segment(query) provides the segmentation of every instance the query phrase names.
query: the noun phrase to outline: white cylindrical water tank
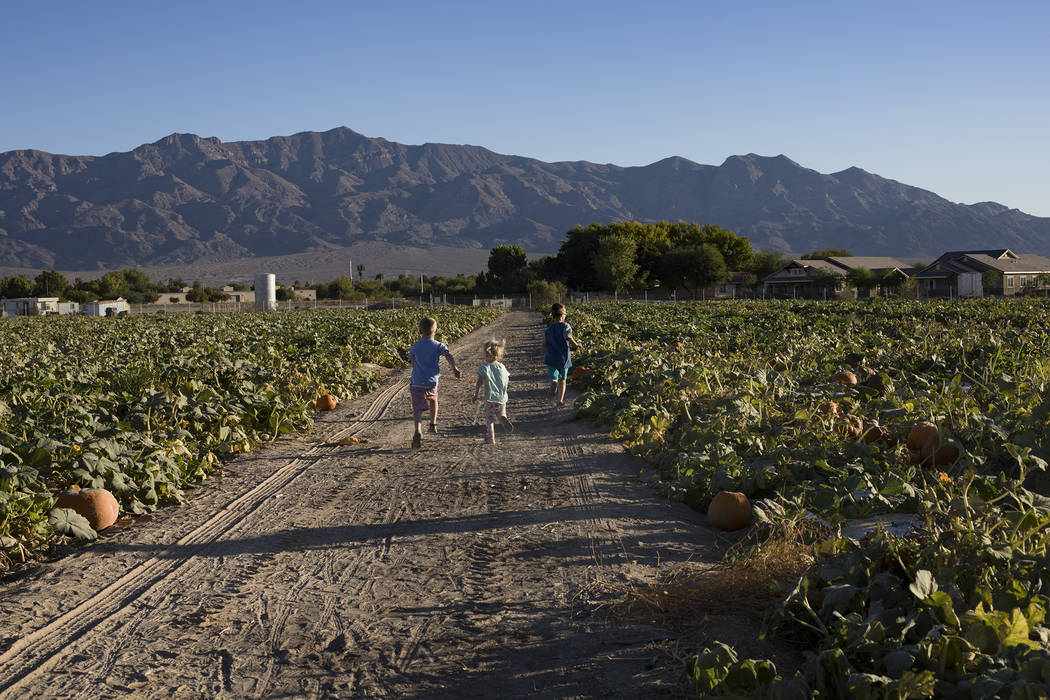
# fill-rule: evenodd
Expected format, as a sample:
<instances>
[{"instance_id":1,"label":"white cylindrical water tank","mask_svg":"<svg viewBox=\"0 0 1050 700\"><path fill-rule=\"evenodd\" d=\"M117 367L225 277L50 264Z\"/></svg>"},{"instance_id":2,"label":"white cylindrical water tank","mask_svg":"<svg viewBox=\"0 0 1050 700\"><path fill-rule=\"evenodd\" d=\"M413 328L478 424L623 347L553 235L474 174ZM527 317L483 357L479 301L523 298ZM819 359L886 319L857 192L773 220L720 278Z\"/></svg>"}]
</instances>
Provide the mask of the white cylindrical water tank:
<instances>
[{"instance_id":1,"label":"white cylindrical water tank","mask_svg":"<svg viewBox=\"0 0 1050 700\"><path fill-rule=\"evenodd\" d=\"M274 274L269 273L255 275L255 306L257 311L268 311L277 309L276 292L276 279Z\"/></svg>"}]
</instances>

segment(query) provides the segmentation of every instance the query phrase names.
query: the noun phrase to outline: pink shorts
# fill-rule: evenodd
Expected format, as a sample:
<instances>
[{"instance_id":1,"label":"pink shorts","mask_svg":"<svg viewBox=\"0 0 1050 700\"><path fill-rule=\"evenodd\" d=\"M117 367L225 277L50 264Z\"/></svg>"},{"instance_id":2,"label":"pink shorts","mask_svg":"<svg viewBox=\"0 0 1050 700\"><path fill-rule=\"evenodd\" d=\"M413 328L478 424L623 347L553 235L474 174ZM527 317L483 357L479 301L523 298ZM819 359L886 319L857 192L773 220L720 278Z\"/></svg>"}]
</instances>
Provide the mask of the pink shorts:
<instances>
[{"instance_id":1,"label":"pink shorts","mask_svg":"<svg viewBox=\"0 0 1050 700\"><path fill-rule=\"evenodd\" d=\"M414 411L424 411L430 409L430 401L436 401L438 397L437 388L429 388L410 386L410 392L412 407Z\"/></svg>"}]
</instances>

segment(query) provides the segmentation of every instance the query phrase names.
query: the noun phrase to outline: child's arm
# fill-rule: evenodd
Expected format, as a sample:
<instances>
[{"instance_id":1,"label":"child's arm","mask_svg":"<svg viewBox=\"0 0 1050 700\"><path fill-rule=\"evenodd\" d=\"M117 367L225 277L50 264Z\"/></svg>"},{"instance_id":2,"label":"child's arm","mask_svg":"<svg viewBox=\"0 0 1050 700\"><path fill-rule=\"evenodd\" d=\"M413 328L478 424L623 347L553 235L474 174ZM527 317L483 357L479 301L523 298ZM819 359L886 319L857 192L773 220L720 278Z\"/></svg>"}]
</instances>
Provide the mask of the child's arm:
<instances>
[{"instance_id":1,"label":"child's arm","mask_svg":"<svg viewBox=\"0 0 1050 700\"><path fill-rule=\"evenodd\" d=\"M444 356L449 362L453 369L454 374L457 379L460 379L462 376L462 372L458 367L453 356L452 356L451 352L446 350Z\"/></svg>"},{"instance_id":2,"label":"child's arm","mask_svg":"<svg viewBox=\"0 0 1050 700\"><path fill-rule=\"evenodd\" d=\"M480 392L484 382L483 377L479 374L477 378L473 399L474 402L477 402L479 398Z\"/></svg>"}]
</instances>

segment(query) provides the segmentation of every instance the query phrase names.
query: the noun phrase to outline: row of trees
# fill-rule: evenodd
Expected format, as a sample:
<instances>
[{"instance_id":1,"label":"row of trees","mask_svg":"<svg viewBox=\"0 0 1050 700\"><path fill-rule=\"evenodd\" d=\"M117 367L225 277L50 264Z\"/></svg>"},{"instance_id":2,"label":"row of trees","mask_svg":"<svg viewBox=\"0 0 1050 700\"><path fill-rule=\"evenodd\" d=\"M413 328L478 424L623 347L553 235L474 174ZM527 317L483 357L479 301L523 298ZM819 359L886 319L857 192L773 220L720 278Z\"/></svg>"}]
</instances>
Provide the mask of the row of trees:
<instances>
[{"instance_id":1,"label":"row of trees","mask_svg":"<svg viewBox=\"0 0 1050 700\"><path fill-rule=\"evenodd\" d=\"M739 281L746 287L781 268L788 261L780 252L753 252L749 240L717 225L667 221L656 223L624 222L576 227L569 231L557 254L529 262L524 250L518 245L499 245L490 252L487 270L474 275L440 276L401 276L389 279L378 273L373 280L363 280L364 265L357 265L358 280L343 276L327 282L277 286L277 300L294 299L294 288L314 288L318 299L359 300L438 295L463 296L531 293L534 298L564 297L566 288L620 292L657 286L689 292L725 283L734 271L745 273ZM21 276L0 279L0 297L50 296L81 302L121 296L131 303L154 303L163 293L179 291L188 285L180 278L157 284L137 269L126 269L91 280L76 279L72 284L54 270L40 273L33 281ZM230 298L220 290L194 282L186 298L194 302L214 302ZM852 272L849 282L861 288L881 282L869 270ZM828 249L802 256L813 259L850 255L846 250ZM234 289L249 289L246 284L233 284Z\"/></svg>"},{"instance_id":2,"label":"row of trees","mask_svg":"<svg viewBox=\"0 0 1050 700\"><path fill-rule=\"evenodd\" d=\"M83 302L122 297L130 303L149 303L154 301L164 292L178 291L186 284L180 279L172 279L165 283L154 282L142 271L135 269L107 272L96 279L86 280L77 278L71 283L60 273L54 270L43 271L32 280L22 275L0 278L0 297L7 298L42 297L56 297L63 301Z\"/></svg>"},{"instance_id":3,"label":"row of trees","mask_svg":"<svg viewBox=\"0 0 1050 700\"><path fill-rule=\"evenodd\" d=\"M694 291L726 282L734 271L745 272L744 284L754 284L758 278L779 269L786 261L781 254L773 252L753 253L748 239L716 225L681 222L645 224L634 221L600 225L578 226L569 231L557 254L529 262L521 246L504 245L493 248L488 263L488 271L478 276L478 292L499 291L513 293L527 290L535 282L557 283L579 290L604 290L618 292L657 286L678 290Z\"/></svg>"}]
</instances>

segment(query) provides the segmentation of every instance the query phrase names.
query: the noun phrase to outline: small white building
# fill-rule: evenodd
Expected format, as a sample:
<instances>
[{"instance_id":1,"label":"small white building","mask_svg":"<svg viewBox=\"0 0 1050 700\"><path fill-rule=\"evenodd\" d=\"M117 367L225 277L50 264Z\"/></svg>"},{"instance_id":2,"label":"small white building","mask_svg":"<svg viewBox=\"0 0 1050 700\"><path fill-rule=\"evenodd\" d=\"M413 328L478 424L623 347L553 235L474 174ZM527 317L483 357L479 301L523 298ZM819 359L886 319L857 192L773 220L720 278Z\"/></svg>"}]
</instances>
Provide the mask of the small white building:
<instances>
[{"instance_id":1,"label":"small white building","mask_svg":"<svg viewBox=\"0 0 1050 700\"><path fill-rule=\"evenodd\" d=\"M126 301L122 297L114 300L101 300L84 303L82 314L89 316L117 316L125 314L129 311L129 307Z\"/></svg>"},{"instance_id":2,"label":"small white building","mask_svg":"<svg viewBox=\"0 0 1050 700\"><path fill-rule=\"evenodd\" d=\"M31 297L25 298L3 299L3 310L10 316L39 315L57 315L59 312L59 301L58 297Z\"/></svg>"}]
</instances>

